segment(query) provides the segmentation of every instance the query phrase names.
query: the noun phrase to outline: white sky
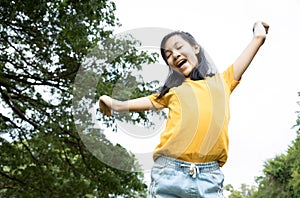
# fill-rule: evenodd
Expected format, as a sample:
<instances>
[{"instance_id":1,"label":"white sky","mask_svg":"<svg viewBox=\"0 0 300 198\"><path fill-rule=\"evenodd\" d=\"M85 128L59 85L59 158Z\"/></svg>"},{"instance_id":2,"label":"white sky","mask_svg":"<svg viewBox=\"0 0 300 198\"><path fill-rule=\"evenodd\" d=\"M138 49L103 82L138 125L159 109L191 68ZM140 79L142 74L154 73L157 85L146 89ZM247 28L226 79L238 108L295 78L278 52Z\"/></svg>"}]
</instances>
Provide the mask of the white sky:
<instances>
[{"instance_id":1,"label":"white sky","mask_svg":"<svg viewBox=\"0 0 300 198\"><path fill-rule=\"evenodd\" d=\"M270 26L269 34L265 43L256 56L250 67L244 75L242 81L231 96L231 119L229 127L230 143L229 158L223 169L225 176L225 185L229 183L237 187L242 183L254 184L254 177L260 175L263 168L264 161L286 151L290 143L296 136L295 130L291 129L297 118L295 111L299 110L297 103L299 99L300 83L299 73L300 69L299 49L300 43L300 1L294 0L229 0L225 1L219 0L212 0L208 1L196 0L177 1L173 0L153 0L149 1L133 0L115 0L117 8L116 15L120 20L122 27L118 28L117 32L146 27L159 27L190 32L212 57L220 72L233 63L252 38L252 27L255 21L260 20L267 22ZM156 147L155 143L151 142L152 148ZM131 140L129 144L134 144ZM140 146L135 145L138 149Z\"/></svg>"}]
</instances>

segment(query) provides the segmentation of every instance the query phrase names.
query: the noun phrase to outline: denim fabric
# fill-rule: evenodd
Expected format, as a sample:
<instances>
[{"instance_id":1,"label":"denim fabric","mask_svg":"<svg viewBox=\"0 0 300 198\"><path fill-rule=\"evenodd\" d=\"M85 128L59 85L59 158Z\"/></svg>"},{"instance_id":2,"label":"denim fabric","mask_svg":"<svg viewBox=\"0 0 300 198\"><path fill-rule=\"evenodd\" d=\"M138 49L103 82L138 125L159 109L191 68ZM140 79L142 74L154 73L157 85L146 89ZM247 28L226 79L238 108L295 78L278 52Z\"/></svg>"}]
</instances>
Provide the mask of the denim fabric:
<instances>
[{"instance_id":1,"label":"denim fabric","mask_svg":"<svg viewBox=\"0 0 300 198\"><path fill-rule=\"evenodd\" d=\"M219 166L218 162L200 163L195 163L195 164L174 159L165 157L159 157L155 162L152 168L151 173L151 183L149 187L148 194L148 198L218 198L223 197L223 184L224 176Z\"/></svg>"}]
</instances>

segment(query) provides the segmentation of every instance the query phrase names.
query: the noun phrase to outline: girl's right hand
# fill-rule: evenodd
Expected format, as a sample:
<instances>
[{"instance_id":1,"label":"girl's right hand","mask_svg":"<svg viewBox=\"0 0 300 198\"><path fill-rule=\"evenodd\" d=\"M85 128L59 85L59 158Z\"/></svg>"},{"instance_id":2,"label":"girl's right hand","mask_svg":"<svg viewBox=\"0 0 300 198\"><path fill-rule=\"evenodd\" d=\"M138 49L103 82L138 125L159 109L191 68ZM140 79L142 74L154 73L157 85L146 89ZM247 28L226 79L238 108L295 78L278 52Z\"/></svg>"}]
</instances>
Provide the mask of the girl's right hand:
<instances>
[{"instance_id":1,"label":"girl's right hand","mask_svg":"<svg viewBox=\"0 0 300 198\"><path fill-rule=\"evenodd\" d=\"M112 98L106 95L104 95L99 98L99 102L100 112L107 116L112 116L113 112L112 107Z\"/></svg>"}]
</instances>

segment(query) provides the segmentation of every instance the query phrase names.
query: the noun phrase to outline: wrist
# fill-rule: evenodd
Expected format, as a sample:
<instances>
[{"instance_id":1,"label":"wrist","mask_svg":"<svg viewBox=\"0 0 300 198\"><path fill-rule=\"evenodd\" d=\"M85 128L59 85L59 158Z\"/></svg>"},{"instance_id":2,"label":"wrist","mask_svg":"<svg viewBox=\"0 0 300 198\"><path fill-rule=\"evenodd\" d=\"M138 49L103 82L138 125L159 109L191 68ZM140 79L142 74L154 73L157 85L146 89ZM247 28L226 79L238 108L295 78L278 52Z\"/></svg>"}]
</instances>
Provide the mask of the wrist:
<instances>
[{"instance_id":1,"label":"wrist","mask_svg":"<svg viewBox=\"0 0 300 198\"><path fill-rule=\"evenodd\" d=\"M256 45L260 46L264 44L266 37L261 35L257 35L253 37L253 41Z\"/></svg>"},{"instance_id":2,"label":"wrist","mask_svg":"<svg viewBox=\"0 0 300 198\"><path fill-rule=\"evenodd\" d=\"M118 112L123 110L123 102L115 99L112 99L111 104L113 105L111 107L113 110Z\"/></svg>"}]
</instances>

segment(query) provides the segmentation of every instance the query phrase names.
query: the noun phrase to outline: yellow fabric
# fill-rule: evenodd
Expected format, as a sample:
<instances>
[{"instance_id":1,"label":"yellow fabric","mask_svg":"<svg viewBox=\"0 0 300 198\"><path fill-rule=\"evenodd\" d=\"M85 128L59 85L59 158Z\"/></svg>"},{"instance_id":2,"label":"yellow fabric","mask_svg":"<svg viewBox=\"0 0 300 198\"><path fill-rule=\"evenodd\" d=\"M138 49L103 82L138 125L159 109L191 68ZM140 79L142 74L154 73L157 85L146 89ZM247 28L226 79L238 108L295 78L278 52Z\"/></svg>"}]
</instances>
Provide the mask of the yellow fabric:
<instances>
[{"instance_id":1,"label":"yellow fabric","mask_svg":"<svg viewBox=\"0 0 300 198\"><path fill-rule=\"evenodd\" d=\"M159 156L166 156L190 162L205 162L218 161L220 166L224 165L227 159L228 153L228 124L230 115L229 110L229 101L230 95L239 82L234 80L233 64L227 70L212 77L208 77L204 80L193 81L187 78L184 83L180 86L170 89L168 93L160 99L157 99L157 94L150 95L149 98L153 104L157 109L168 108L169 112L165 129L161 134L160 141L155 150L153 156L155 160Z\"/></svg>"}]
</instances>

